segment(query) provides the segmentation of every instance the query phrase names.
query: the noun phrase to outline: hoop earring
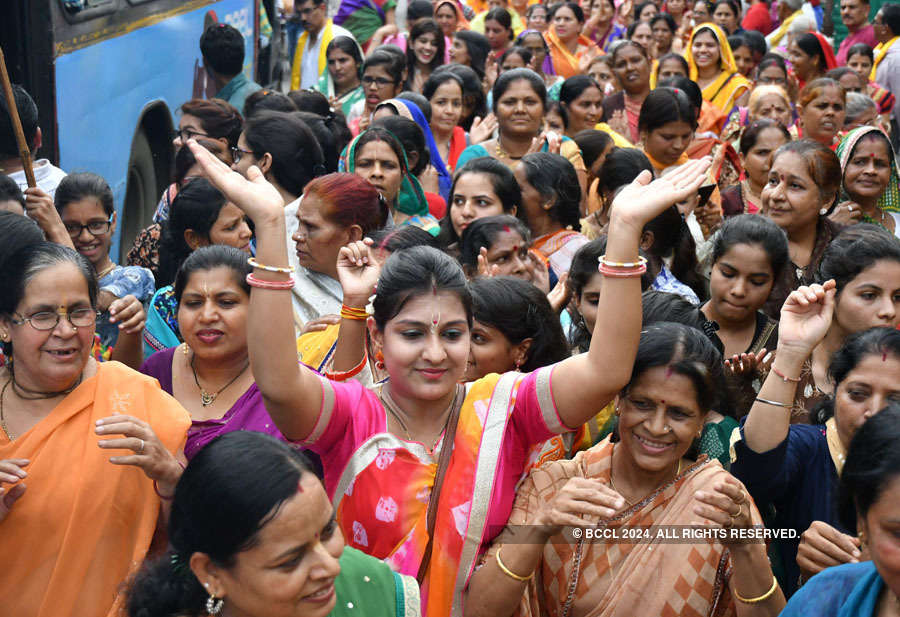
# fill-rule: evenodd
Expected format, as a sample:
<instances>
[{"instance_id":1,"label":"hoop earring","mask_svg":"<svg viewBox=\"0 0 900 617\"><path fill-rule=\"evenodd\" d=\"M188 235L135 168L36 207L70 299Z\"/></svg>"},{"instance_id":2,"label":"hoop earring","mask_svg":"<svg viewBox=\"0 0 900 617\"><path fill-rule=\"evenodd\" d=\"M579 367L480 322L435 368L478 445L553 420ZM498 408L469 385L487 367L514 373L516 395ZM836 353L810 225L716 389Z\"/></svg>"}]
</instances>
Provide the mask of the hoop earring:
<instances>
[{"instance_id":1,"label":"hoop earring","mask_svg":"<svg viewBox=\"0 0 900 617\"><path fill-rule=\"evenodd\" d=\"M219 614L223 608L224 602L224 598L216 598L214 595L210 595L206 602L206 611L210 616Z\"/></svg>"},{"instance_id":2,"label":"hoop earring","mask_svg":"<svg viewBox=\"0 0 900 617\"><path fill-rule=\"evenodd\" d=\"M384 359L383 353L380 350L375 352L375 365L377 369L382 370L385 368Z\"/></svg>"}]
</instances>

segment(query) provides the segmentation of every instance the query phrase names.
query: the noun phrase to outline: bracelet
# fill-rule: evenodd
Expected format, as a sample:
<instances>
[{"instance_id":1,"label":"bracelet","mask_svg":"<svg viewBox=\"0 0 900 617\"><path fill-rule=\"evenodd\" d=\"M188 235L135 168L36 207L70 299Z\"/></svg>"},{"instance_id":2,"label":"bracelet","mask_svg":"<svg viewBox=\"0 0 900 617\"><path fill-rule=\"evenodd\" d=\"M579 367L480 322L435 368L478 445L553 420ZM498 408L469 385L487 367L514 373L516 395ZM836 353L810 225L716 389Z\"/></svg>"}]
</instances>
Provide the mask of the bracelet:
<instances>
[{"instance_id":1,"label":"bracelet","mask_svg":"<svg viewBox=\"0 0 900 617\"><path fill-rule=\"evenodd\" d=\"M793 404L786 403L765 399L758 396L754 399L757 401L766 404L786 408L792 408Z\"/></svg>"},{"instance_id":2,"label":"bracelet","mask_svg":"<svg viewBox=\"0 0 900 617\"><path fill-rule=\"evenodd\" d=\"M516 574L509 570L503 563L500 556L502 544L498 549L495 555L495 561L503 573L509 577L519 582L526 582L533 578L534 572L524 577Z\"/></svg>"},{"instance_id":3,"label":"bracelet","mask_svg":"<svg viewBox=\"0 0 900 617\"><path fill-rule=\"evenodd\" d=\"M342 303L340 314L341 318L351 320L356 320L363 321L367 320L368 316L366 309L362 308L350 307Z\"/></svg>"},{"instance_id":4,"label":"bracelet","mask_svg":"<svg viewBox=\"0 0 900 617\"><path fill-rule=\"evenodd\" d=\"M615 267L610 267L603 263L598 266L598 272L606 277L615 278L637 278L642 276L647 270L647 266L643 264L637 266L629 269L622 269Z\"/></svg>"},{"instance_id":5,"label":"bracelet","mask_svg":"<svg viewBox=\"0 0 900 617\"><path fill-rule=\"evenodd\" d=\"M606 260L606 256L605 254L598 257L598 262L602 265L615 268L636 268L640 266L647 266L647 259L641 256L640 255L637 262L614 262Z\"/></svg>"},{"instance_id":6,"label":"bracelet","mask_svg":"<svg viewBox=\"0 0 900 617\"><path fill-rule=\"evenodd\" d=\"M252 287L270 290L292 290L294 285L294 280L292 277L284 281L270 281L256 278L252 272L246 275L246 282Z\"/></svg>"},{"instance_id":7,"label":"bracelet","mask_svg":"<svg viewBox=\"0 0 900 617\"><path fill-rule=\"evenodd\" d=\"M292 274L295 270L294 266L282 267L268 266L260 263L253 257L249 257L247 262L251 267L270 272Z\"/></svg>"},{"instance_id":8,"label":"bracelet","mask_svg":"<svg viewBox=\"0 0 900 617\"><path fill-rule=\"evenodd\" d=\"M785 382L800 383L800 377L792 378L788 377L780 371L773 365L771 368L771 371Z\"/></svg>"},{"instance_id":9,"label":"bracelet","mask_svg":"<svg viewBox=\"0 0 900 617\"><path fill-rule=\"evenodd\" d=\"M335 381L345 381L357 375L366 367L368 361L368 357L365 353L362 359L358 365L347 371L331 372L325 372L325 376L330 380Z\"/></svg>"},{"instance_id":10,"label":"bracelet","mask_svg":"<svg viewBox=\"0 0 900 617\"><path fill-rule=\"evenodd\" d=\"M166 501L172 501L174 498L174 494L170 496L164 495L160 492L156 479L153 479L153 485L154 491L159 498Z\"/></svg>"},{"instance_id":11,"label":"bracelet","mask_svg":"<svg viewBox=\"0 0 900 617\"><path fill-rule=\"evenodd\" d=\"M778 587L777 579L773 576L773 580L772 585L768 591L762 595L754 598L744 598L734 591L735 598L740 602L746 604L757 604L766 600L774 594Z\"/></svg>"}]
</instances>

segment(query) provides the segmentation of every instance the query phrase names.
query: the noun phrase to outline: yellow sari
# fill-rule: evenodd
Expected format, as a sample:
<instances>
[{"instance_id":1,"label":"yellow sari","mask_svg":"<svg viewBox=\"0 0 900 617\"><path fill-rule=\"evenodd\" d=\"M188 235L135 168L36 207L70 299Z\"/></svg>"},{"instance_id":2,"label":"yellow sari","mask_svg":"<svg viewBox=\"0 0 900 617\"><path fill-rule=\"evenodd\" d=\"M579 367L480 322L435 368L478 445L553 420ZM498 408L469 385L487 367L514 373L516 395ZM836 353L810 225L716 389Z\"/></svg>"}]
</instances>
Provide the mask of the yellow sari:
<instances>
[{"instance_id":1,"label":"yellow sari","mask_svg":"<svg viewBox=\"0 0 900 617\"><path fill-rule=\"evenodd\" d=\"M695 27L691 34L690 41L685 51L685 58L688 62L690 79L696 82L698 78L698 68L692 53L692 45L695 38L701 31L708 30L713 34L719 46L721 72L715 80L702 90L703 99L712 103L724 113L729 113L736 103L737 99L752 88L751 82L738 71L731 49L726 36L719 26L711 23L705 23Z\"/></svg>"}]
</instances>

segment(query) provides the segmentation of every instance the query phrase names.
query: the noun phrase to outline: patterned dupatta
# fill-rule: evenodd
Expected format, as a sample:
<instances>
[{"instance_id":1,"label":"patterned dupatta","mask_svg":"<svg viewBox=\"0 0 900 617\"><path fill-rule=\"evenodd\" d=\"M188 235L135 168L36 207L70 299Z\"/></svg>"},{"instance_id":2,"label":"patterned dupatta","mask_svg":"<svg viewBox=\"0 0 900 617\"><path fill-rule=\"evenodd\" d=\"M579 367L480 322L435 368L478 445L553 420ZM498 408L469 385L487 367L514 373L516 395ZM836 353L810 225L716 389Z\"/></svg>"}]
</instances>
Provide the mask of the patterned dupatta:
<instances>
[{"instance_id":1,"label":"patterned dupatta","mask_svg":"<svg viewBox=\"0 0 900 617\"><path fill-rule=\"evenodd\" d=\"M655 539L634 543L578 542L569 534L560 534L549 539L535 578L530 582L517 614L521 617L562 616L569 604L568 614L592 617L630 617L634 615L733 615L735 609L728 586L731 568L728 552L722 544L699 540L694 544ZM616 529L663 525L690 525L697 519L693 512L695 490L710 490L727 475L719 463L703 456L674 479L606 523L606 527ZM549 501L571 477L590 477L609 483L614 444L607 437L591 449L578 453L574 459L554 462L534 471L521 488L509 524L527 524L542 505ZM755 524L763 523L754 505L752 514Z\"/></svg>"},{"instance_id":2,"label":"patterned dupatta","mask_svg":"<svg viewBox=\"0 0 900 617\"><path fill-rule=\"evenodd\" d=\"M479 549L486 537L488 512L497 478L502 443L523 374L508 373L502 376L491 375L470 385L461 410L453 445L454 451L441 487L435 527L435 536L429 569L422 585L422 611L430 617L462 616L461 596L479 556ZM420 444L402 440L388 433L378 433L359 447L345 468L334 494L334 503L340 528L352 531L351 544L364 548L368 554L383 559L397 572L413 574L418 571L428 540L426 520L427 506L434 484L439 450L432 455ZM391 546L379 542L379 527L398 520L408 532L401 542Z\"/></svg>"}]
</instances>

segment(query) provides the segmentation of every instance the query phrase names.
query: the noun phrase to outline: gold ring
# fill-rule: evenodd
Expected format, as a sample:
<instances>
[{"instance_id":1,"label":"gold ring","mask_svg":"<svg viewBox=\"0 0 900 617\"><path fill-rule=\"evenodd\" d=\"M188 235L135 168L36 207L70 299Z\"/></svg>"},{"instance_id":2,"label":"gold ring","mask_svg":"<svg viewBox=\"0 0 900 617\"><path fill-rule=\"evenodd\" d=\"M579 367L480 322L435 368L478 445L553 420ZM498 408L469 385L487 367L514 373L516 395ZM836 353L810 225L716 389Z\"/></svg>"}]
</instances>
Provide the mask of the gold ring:
<instances>
[{"instance_id":1,"label":"gold ring","mask_svg":"<svg viewBox=\"0 0 900 617\"><path fill-rule=\"evenodd\" d=\"M735 514L731 514L729 513L730 518L731 517L732 521L738 518L742 515L743 511L743 503L741 502L742 503L738 503L739 507L739 511Z\"/></svg>"}]
</instances>

